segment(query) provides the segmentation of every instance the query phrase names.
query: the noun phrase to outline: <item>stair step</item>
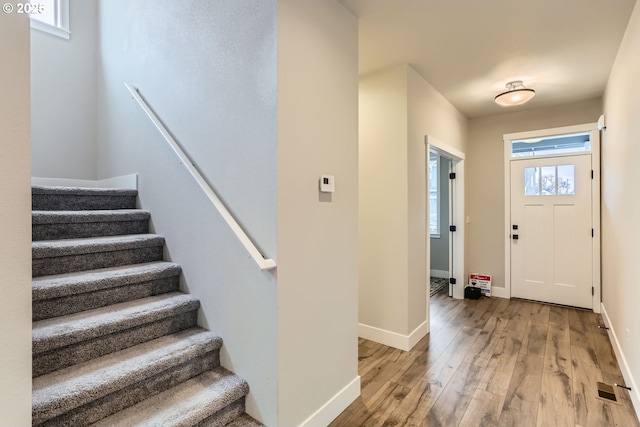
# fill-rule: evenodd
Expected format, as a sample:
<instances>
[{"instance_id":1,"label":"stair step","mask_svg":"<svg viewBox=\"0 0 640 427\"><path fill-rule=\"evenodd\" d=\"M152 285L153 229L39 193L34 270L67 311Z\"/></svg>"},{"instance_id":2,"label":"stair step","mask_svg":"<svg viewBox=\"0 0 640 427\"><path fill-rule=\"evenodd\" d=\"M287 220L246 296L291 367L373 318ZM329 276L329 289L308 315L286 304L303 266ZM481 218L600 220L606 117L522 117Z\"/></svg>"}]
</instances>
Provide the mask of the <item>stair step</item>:
<instances>
[{"instance_id":1,"label":"stair step","mask_svg":"<svg viewBox=\"0 0 640 427\"><path fill-rule=\"evenodd\" d=\"M34 322L32 328L32 343L33 375L37 376L78 363L82 362L181 330L196 326L199 300L191 295L177 292L160 295L40 321Z\"/></svg>"},{"instance_id":2,"label":"stair step","mask_svg":"<svg viewBox=\"0 0 640 427\"><path fill-rule=\"evenodd\" d=\"M151 427L162 426L166 427L199 425L204 421L209 425L224 426L236 419L244 412L244 398L249 390L247 383L242 379L221 367L206 372L190 380L141 402L121 412L115 414L96 423L93 427Z\"/></svg>"},{"instance_id":3,"label":"stair step","mask_svg":"<svg viewBox=\"0 0 640 427\"><path fill-rule=\"evenodd\" d=\"M34 427L41 424L61 426L87 425L124 409L220 365L218 351L222 344L222 340L210 332L197 328L188 330L166 336L114 353L33 379L32 407L32 420Z\"/></svg>"},{"instance_id":4,"label":"stair step","mask_svg":"<svg viewBox=\"0 0 640 427\"><path fill-rule=\"evenodd\" d=\"M235 420L225 426L226 427L265 427L264 425L246 414L243 414Z\"/></svg>"},{"instance_id":5,"label":"stair step","mask_svg":"<svg viewBox=\"0 0 640 427\"><path fill-rule=\"evenodd\" d=\"M32 282L32 309L34 321L65 315L100 307L178 290L181 271L180 265L167 262L148 263L69 273L58 275L35 277Z\"/></svg>"},{"instance_id":6,"label":"stair step","mask_svg":"<svg viewBox=\"0 0 640 427\"><path fill-rule=\"evenodd\" d=\"M72 211L32 211L32 241L65 239L133 234L141 234L148 233L150 215L148 211L136 209L123 209L119 210L94 210Z\"/></svg>"},{"instance_id":7,"label":"stair step","mask_svg":"<svg viewBox=\"0 0 640 427\"><path fill-rule=\"evenodd\" d=\"M134 234L134 235L55 240L32 242L32 277L65 273L131 264L136 264L162 260L163 255L164 237L152 234Z\"/></svg>"},{"instance_id":8,"label":"stair step","mask_svg":"<svg viewBox=\"0 0 640 427\"><path fill-rule=\"evenodd\" d=\"M68 211L75 210L127 209L136 209L136 204L137 190L122 189L87 188L73 187L60 187L32 186L32 210L64 210Z\"/></svg>"}]
</instances>

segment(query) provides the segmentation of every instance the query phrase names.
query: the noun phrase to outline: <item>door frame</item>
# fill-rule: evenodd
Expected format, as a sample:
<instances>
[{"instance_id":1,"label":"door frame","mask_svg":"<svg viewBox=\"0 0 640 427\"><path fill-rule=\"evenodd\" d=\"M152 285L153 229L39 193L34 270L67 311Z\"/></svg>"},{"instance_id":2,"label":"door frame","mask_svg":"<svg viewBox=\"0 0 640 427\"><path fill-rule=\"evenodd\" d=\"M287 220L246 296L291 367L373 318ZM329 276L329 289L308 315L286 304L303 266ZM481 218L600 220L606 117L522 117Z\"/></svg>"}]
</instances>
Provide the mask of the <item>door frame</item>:
<instances>
[{"instance_id":1,"label":"door frame","mask_svg":"<svg viewBox=\"0 0 640 427\"><path fill-rule=\"evenodd\" d=\"M500 288L493 288L492 292L496 297L511 298L511 173L511 142L515 140L533 138L540 138L573 133L589 132L591 143L591 165L594 172L592 186L592 221L594 232L592 251L593 261L592 265L593 295L593 312L601 313L601 261L600 186L600 132L597 127L597 123L586 124L507 134L503 134L504 172L504 219L505 271L505 287L503 292ZM541 156L538 158L549 157L562 157L574 155L581 153L568 153L549 156Z\"/></svg>"},{"instance_id":2,"label":"door frame","mask_svg":"<svg viewBox=\"0 0 640 427\"><path fill-rule=\"evenodd\" d=\"M450 212L451 224L456 226L456 230L450 238L449 251L451 277L456 278L457 283L453 287L453 298L464 299L465 270L464 221L464 191L465 187L464 166L465 154L458 150L429 135L425 135L426 153L425 165L426 175L424 194L428 194L429 182L428 168L430 151L433 150L446 157L451 159L451 170L456 174L456 178L450 181L450 201L451 207ZM426 214L425 218L426 224L425 242L426 248L426 266L427 278L430 277L430 237L428 223L430 216L428 196L425 205ZM427 310L429 310L430 296L429 288L427 288ZM430 287L429 282L425 286Z\"/></svg>"}]
</instances>

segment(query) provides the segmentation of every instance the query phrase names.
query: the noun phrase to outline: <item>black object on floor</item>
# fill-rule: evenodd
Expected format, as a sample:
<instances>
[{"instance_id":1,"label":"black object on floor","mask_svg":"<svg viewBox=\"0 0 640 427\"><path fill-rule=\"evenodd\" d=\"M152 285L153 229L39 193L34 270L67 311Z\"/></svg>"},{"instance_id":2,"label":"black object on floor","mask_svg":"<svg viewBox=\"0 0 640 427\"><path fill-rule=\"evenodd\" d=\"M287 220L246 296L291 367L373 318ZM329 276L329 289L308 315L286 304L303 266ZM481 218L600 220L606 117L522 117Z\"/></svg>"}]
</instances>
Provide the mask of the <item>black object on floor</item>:
<instances>
[{"instance_id":1,"label":"black object on floor","mask_svg":"<svg viewBox=\"0 0 640 427\"><path fill-rule=\"evenodd\" d=\"M479 299L481 296L481 289L476 287L468 286L466 286L464 292L464 297L470 299Z\"/></svg>"}]
</instances>

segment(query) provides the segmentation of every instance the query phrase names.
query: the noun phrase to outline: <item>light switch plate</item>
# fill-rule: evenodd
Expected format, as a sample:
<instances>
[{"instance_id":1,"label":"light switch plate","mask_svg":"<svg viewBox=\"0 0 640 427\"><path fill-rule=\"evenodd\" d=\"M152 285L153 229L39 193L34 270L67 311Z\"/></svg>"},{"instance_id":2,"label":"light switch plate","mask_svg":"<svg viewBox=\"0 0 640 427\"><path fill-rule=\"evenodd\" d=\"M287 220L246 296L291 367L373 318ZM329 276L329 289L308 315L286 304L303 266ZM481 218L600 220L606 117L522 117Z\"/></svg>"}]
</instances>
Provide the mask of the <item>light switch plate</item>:
<instances>
[{"instance_id":1,"label":"light switch plate","mask_svg":"<svg viewBox=\"0 0 640 427\"><path fill-rule=\"evenodd\" d=\"M335 192L335 177L331 175L321 175L320 180L320 191L323 192L327 193L331 193Z\"/></svg>"}]
</instances>

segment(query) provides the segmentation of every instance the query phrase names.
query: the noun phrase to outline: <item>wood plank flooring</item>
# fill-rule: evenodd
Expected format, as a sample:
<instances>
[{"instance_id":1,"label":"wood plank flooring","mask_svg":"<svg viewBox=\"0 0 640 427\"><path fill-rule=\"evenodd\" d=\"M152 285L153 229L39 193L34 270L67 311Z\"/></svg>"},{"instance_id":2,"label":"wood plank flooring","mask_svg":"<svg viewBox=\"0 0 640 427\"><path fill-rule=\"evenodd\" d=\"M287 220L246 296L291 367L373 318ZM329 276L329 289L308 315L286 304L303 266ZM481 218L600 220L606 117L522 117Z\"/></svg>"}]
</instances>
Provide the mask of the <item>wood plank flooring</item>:
<instances>
[{"instance_id":1,"label":"wood plank flooring","mask_svg":"<svg viewBox=\"0 0 640 427\"><path fill-rule=\"evenodd\" d=\"M454 300L440 293L431 298L431 332L408 353L363 339L359 339L359 371L362 389L361 396L331 423L329 427L402 427L509 426L526 427L590 427L609 426L640 427L627 391L617 387L617 404L597 398L596 382L624 384L607 332L597 327L602 321L601 316L587 311L517 300L482 298L478 300Z\"/></svg>"}]
</instances>

